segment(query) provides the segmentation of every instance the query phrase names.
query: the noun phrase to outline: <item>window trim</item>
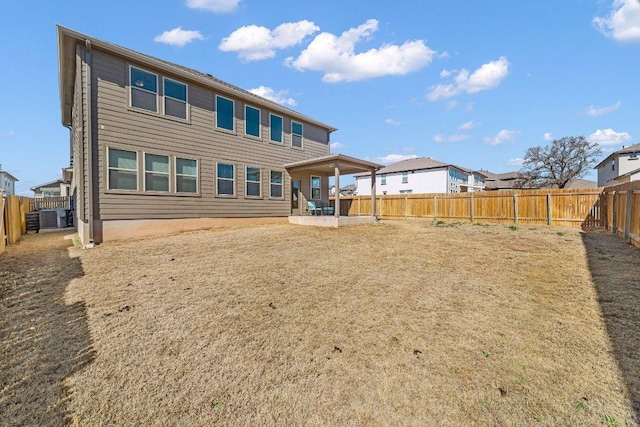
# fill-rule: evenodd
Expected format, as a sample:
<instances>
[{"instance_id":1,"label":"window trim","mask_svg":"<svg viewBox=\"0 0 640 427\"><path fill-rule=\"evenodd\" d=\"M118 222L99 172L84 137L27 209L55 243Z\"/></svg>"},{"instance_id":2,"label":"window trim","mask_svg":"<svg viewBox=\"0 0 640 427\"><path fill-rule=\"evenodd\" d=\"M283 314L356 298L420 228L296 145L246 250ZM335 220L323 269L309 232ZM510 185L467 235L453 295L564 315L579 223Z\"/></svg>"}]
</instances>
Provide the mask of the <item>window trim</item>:
<instances>
[{"instance_id":1,"label":"window trim","mask_svg":"<svg viewBox=\"0 0 640 427\"><path fill-rule=\"evenodd\" d=\"M200 195L200 160L197 158L191 158L187 156L177 155L173 156L173 172L174 182L173 193L177 195L188 195L186 196ZM196 174L194 175L196 180L196 192L190 192L178 191L177 184L178 186L178 176L187 176L189 177L193 175L179 174L178 173L177 163L178 159L187 160L191 160L196 162Z\"/></svg>"},{"instance_id":2,"label":"window trim","mask_svg":"<svg viewBox=\"0 0 640 427\"><path fill-rule=\"evenodd\" d=\"M279 145L284 145L284 117L278 115L270 112L269 115L269 142ZM274 140L272 138L273 129L272 124L272 117L276 117L280 119L281 121L280 141Z\"/></svg>"},{"instance_id":3,"label":"window trim","mask_svg":"<svg viewBox=\"0 0 640 427\"><path fill-rule=\"evenodd\" d=\"M235 100L226 97L221 95L215 94L215 129L220 131L232 133L236 133L235 103ZM220 127L218 122L219 116L218 99L222 99L230 101L232 105L232 129L224 128L225 127Z\"/></svg>"},{"instance_id":4,"label":"window trim","mask_svg":"<svg viewBox=\"0 0 640 427\"><path fill-rule=\"evenodd\" d=\"M139 174L140 164L139 166L140 158L138 150L127 150L111 146L107 146L107 165L106 172L107 176L106 183L107 181L106 191L112 191L119 192L121 191L129 193L136 192L140 192L140 178ZM111 170L116 170L133 171L133 169L112 168L110 164L110 150L115 150L128 152L135 153L136 157L136 189L111 188L111 184L110 173Z\"/></svg>"},{"instance_id":5,"label":"window trim","mask_svg":"<svg viewBox=\"0 0 640 427\"><path fill-rule=\"evenodd\" d=\"M387 178L387 174L385 173L380 175L381 177L381 185L387 185L387 181L386 183Z\"/></svg>"},{"instance_id":6,"label":"window trim","mask_svg":"<svg viewBox=\"0 0 640 427\"><path fill-rule=\"evenodd\" d=\"M171 156L162 154L158 154L150 152L142 151L142 165L143 177L142 175L143 182L142 191L145 193L159 193L163 194L170 193L172 188L172 179L171 160ZM169 170L166 174L168 177L168 185L167 190L147 190L147 172L148 172L146 168L147 164L147 160L146 158L147 154L160 157L166 157ZM157 174L166 175L162 172L151 171L152 173Z\"/></svg>"},{"instance_id":7,"label":"window trim","mask_svg":"<svg viewBox=\"0 0 640 427\"><path fill-rule=\"evenodd\" d=\"M303 150L304 148L304 123L292 120L290 121L291 139L291 147L297 149ZM299 124L301 128L301 132L300 134L294 133L293 129L294 125L295 124ZM300 137L300 146L293 145L294 135Z\"/></svg>"},{"instance_id":8,"label":"window trim","mask_svg":"<svg viewBox=\"0 0 640 427\"><path fill-rule=\"evenodd\" d=\"M284 171L280 170L269 169L269 198L271 199L282 200L284 199L284 184L285 176ZM281 174L281 181L279 184L277 183L273 183L272 180L271 175L274 171ZM278 185L281 187L281 196L273 196L272 191L272 185Z\"/></svg>"},{"instance_id":9,"label":"window trim","mask_svg":"<svg viewBox=\"0 0 640 427\"><path fill-rule=\"evenodd\" d=\"M236 163L220 161L215 163L216 166L215 171L215 196L225 198L237 198L237 187L236 183L237 179L237 167ZM232 186L233 190L233 194L219 194L219 185L218 180L220 179L230 181L234 184ZM230 178L220 178L218 175L218 166L222 164L223 165L229 165L233 167L233 178L229 179Z\"/></svg>"},{"instance_id":10,"label":"window trim","mask_svg":"<svg viewBox=\"0 0 640 427\"><path fill-rule=\"evenodd\" d=\"M322 200L322 177L320 176L314 175L310 175L310 199L313 200ZM320 184L318 187L314 187L313 184L313 179L318 177ZM316 188L320 189L319 190L319 197L315 198L313 195L313 190Z\"/></svg>"},{"instance_id":11,"label":"window trim","mask_svg":"<svg viewBox=\"0 0 640 427\"><path fill-rule=\"evenodd\" d=\"M262 138L262 110L249 104L245 104L244 115L244 135L249 138L261 140ZM247 108L255 109L258 113L258 136L247 133Z\"/></svg>"},{"instance_id":12,"label":"window trim","mask_svg":"<svg viewBox=\"0 0 640 427\"><path fill-rule=\"evenodd\" d=\"M245 197L249 198L262 199L262 168L253 166L245 166ZM248 183L259 183L259 195L254 195L248 194ZM259 171L259 177L258 181L249 181L248 177L249 173L248 169L254 169Z\"/></svg>"},{"instance_id":13,"label":"window trim","mask_svg":"<svg viewBox=\"0 0 640 427\"><path fill-rule=\"evenodd\" d=\"M180 120L189 121L190 117L189 98L189 88L188 84L172 78L164 76L162 76L162 115L170 118ZM166 96L165 83L168 80L174 83L180 84L185 86L185 100L183 101L168 95ZM176 101L185 103L185 118L177 116L170 115L166 113L166 98Z\"/></svg>"},{"instance_id":14,"label":"window trim","mask_svg":"<svg viewBox=\"0 0 640 427\"><path fill-rule=\"evenodd\" d=\"M158 74L138 66L130 64L128 64L128 68L129 98L129 107L135 110L155 114L159 114L158 102L160 97L158 84L159 82L159 76ZM135 86L134 85L131 78L131 73L134 68L140 71L154 75L156 79L156 91L154 92ZM155 94L156 102L156 106L155 110L148 110L137 106L133 106L132 101L132 90L136 89L149 93Z\"/></svg>"},{"instance_id":15,"label":"window trim","mask_svg":"<svg viewBox=\"0 0 640 427\"><path fill-rule=\"evenodd\" d=\"M408 171L403 171L402 174L402 184L407 184L408 182Z\"/></svg>"}]
</instances>

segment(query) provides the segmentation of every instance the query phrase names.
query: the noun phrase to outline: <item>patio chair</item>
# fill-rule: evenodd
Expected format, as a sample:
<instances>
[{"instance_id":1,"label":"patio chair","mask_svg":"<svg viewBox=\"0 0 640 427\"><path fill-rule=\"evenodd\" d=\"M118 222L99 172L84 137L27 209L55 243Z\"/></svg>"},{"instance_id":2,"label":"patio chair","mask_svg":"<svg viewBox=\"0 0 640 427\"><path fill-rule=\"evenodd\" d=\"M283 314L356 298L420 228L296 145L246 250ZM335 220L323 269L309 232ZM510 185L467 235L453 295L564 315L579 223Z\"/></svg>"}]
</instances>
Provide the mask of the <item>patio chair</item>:
<instances>
[{"instance_id":1,"label":"patio chair","mask_svg":"<svg viewBox=\"0 0 640 427\"><path fill-rule=\"evenodd\" d=\"M325 215L334 215L334 208L332 205L324 203L322 203L321 206L322 214Z\"/></svg>"},{"instance_id":2,"label":"patio chair","mask_svg":"<svg viewBox=\"0 0 640 427\"><path fill-rule=\"evenodd\" d=\"M311 201L308 201L308 210L311 214L312 215L322 215L322 208L316 206L315 202Z\"/></svg>"}]
</instances>

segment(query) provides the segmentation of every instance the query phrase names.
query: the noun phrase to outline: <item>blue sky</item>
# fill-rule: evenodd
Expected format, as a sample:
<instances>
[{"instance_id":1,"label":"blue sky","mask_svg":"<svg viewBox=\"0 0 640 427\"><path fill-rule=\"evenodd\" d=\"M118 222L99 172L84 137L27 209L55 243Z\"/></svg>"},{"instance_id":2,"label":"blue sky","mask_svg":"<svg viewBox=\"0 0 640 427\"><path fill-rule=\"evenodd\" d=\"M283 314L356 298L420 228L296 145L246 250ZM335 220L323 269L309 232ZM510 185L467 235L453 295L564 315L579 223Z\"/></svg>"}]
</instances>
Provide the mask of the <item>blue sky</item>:
<instances>
[{"instance_id":1,"label":"blue sky","mask_svg":"<svg viewBox=\"0 0 640 427\"><path fill-rule=\"evenodd\" d=\"M4 102L0 106L0 161L3 169L18 177L17 193L31 196L30 187L59 178L61 168L69 165L69 131L61 125L58 86L55 23L94 37L202 71L245 89L253 91L339 129L332 136L332 151L386 164L412 156L424 156L472 169L485 169L496 173L517 170L528 146L545 145L557 137L582 135L602 146L605 154L640 141L640 2L636 0L546 0L535 2L504 0L425 0L421 1L331 0L178 0L98 1L92 0L38 1L22 0L2 3L0 75Z\"/></svg>"}]
</instances>

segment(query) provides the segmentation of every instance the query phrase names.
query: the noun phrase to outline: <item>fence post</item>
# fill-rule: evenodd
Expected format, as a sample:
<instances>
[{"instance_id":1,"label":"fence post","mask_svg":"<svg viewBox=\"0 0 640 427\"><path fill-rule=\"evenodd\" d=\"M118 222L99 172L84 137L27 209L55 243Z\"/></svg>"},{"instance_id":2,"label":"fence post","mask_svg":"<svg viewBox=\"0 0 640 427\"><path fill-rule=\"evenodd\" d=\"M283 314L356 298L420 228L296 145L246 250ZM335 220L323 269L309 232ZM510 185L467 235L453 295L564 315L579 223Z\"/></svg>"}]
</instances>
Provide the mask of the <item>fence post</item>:
<instances>
[{"instance_id":1,"label":"fence post","mask_svg":"<svg viewBox=\"0 0 640 427\"><path fill-rule=\"evenodd\" d=\"M470 195L470 221L473 222L474 220L474 196L472 192Z\"/></svg>"},{"instance_id":2,"label":"fence post","mask_svg":"<svg viewBox=\"0 0 640 427\"><path fill-rule=\"evenodd\" d=\"M630 243L630 233L632 214L632 210L633 190L627 190L626 210L625 213L625 226L624 239L626 243Z\"/></svg>"},{"instance_id":3,"label":"fence post","mask_svg":"<svg viewBox=\"0 0 640 427\"><path fill-rule=\"evenodd\" d=\"M616 235L617 231L617 210L618 204L617 195L617 191L613 191L612 194L612 199L613 204L612 213L612 234Z\"/></svg>"},{"instance_id":4,"label":"fence post","mask_svg":"<svg viewBox=\"0 0 640 427\"><path fill-rule=\"evenodd\" d=\"M382 203L383 199L382 195L381 194L379 201L379 218L382 219L383 213Z\"/></svg>"},{"instance_id":5,"label":"fence post","mask_svg":"<svg viewBox=\"0 0 640 427\"><path fill-rule=\"evenodd\" d=\"M434 223L437 219L437 196L434 196L433 203L434 214L433 212L434 219Z\"/></svg>"},{"instance_id":6,"label":"fence post","mask_svg":"<svg viewBox=\"0 0 640 427\"><path fill-rule=\"evenodd\" d=\"M405 195L405 199L404 214L404 219L406 220L408 216L408 197L409 196Z\"/></svg>"},{"instance_id":7,"label":"fence post","mask_svg":"<svg viewBox=\"0 0 640 427\"><path fill-rule=\"evenodd\" d=\"M552 203L551 205L552 198L550 193L548 193L547 196L547 225L551 226L552 224Z\"/></svg>"},{"instance_id":8,"label":"fence post","mask_svg":"<svg viewBox=\"0 0 640 427\"><path fill-rule=\"evenodd\" d=\"M361 211L360 204L361 196L358 196L358 216L361 216Z\"/></svg>"},{"instance_id":9,"label":"fence post","mask_svg":"<svg viewBox=\"0 0 640 427\"><path fill-rule=\"evenodd\" d=\"M514 224L518 224L518 195L516 194L513 195L514 207Z\"/></svg>"}]
</instances>

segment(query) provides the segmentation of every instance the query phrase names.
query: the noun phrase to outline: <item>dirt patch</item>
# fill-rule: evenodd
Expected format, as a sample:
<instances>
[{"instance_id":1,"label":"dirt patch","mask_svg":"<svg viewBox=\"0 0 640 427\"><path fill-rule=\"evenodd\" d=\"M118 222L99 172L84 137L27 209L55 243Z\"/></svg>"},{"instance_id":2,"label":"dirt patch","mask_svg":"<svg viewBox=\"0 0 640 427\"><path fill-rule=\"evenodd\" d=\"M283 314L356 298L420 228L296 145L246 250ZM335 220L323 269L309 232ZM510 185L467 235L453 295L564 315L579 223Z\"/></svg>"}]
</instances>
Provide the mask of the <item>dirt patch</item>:
<instances>
[{"instance_id":1,"label":"dirt patch","mask_svg":"<svg viewBox=\"0 0 640 427\"><path fill-rule=\"evenodd\" d=\"M637 355L637 341L624 351L603 314L601 284L620 271L601 272L591 260L589 238L574 228L456 224L438 227L424 222L389 222L385 224L335 230L283 225L204 231L152 239L107 243L88 251L76 251L87 275L72 281L67 294L68 303L86 305L96 356L92 364L68 378L74 422L83 425L604 425L606 420L624 425L635 425L630 378L639 374L637 364L617 361L621 354ZM627 267L629 281L640 276L640 267L635 262ZM607 252L617 250L606 242Z\"/></svg>"},{"instance_id":2,"label":"dirt patch","mask_svg":"<svg viewBox=\"0 0 640 427\"><path fill-rule=\"evenodd\" d=\"M0 401L1 425L6 426L22 426L26 425L53 426L63 425L71 420L67 410L68 391L63 382L65 378L90 361L93 354L86 319L86 311L83 301L67 305L63 297L67 286L72 279L82 276L82 268L79 259L70 259L67 248L72 244L63 238L64 233L42 233L24 236L20 242L7 248L7 252L0 256Z\"/></svg>"}]
</instances>

